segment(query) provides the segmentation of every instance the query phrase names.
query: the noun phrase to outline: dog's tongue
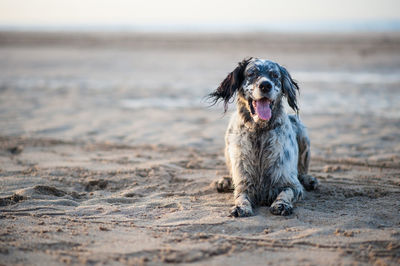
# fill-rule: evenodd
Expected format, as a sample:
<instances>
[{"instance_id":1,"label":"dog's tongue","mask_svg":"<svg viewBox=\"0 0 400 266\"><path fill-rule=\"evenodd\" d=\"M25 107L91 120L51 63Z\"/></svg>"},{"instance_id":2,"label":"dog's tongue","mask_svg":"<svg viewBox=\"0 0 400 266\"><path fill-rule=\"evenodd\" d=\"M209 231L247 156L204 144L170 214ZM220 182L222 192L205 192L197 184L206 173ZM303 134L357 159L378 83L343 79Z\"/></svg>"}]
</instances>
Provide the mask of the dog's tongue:
<instances>
[{"instance_id":1,"label":"dog's tongue","mask_svg":"<svg viewBox=\"0 0 400 266\"><path fill-rule=\"evenodd\" d=\"M263 120L268 120L271 118L271 114L270 101L266 99L263 99L256 101L256 112L259 118Z\"/></svg>"}]
</instances>

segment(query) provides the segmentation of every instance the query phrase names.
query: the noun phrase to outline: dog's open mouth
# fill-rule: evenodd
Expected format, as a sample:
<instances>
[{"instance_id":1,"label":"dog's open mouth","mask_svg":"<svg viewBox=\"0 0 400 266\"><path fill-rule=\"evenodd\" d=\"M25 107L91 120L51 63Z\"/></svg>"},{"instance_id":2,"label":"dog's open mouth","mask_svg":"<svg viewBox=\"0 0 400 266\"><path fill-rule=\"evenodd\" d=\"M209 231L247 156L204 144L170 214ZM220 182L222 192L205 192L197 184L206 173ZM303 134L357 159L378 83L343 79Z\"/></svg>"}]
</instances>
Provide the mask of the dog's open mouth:
<instances>
[{"instance_id":1,"label":"dog's open mouth","mask_svg":"<svg viewBox=\"0 0 400 266\"><path fill-rule=\"evenodd\" d=\"M270 120L272 114L271 109L272 102L270 99L266 98L262 98L258 100L249 99L249 105L253 116L256 115L261 119L266 121Z\"/></svg>"}]
</instances>

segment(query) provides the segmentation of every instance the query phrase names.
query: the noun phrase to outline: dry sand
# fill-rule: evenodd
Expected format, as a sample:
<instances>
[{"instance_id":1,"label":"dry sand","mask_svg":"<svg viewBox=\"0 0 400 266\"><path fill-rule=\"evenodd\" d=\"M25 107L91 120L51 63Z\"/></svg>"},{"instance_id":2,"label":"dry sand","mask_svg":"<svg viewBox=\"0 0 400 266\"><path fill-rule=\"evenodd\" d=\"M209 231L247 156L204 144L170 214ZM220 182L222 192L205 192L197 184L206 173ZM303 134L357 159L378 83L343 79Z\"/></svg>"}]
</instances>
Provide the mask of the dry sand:
<instances>
[{"instance_id":1,"label":"dry sand","mask_svg":"<svg viewBox=\"0 0 400 266\"><path fill-rule=\"evenodd\" d=\"M221 35L211 34L180 34L170 35L111 33L18 33L2 32L0 39L0 264L138 264L155 265L164 263L210 265L345 265L356 264L399 265L400 259L400 34L300 35L264 34ZM221 106L208 108L201 98L213 90L236 63L246 56L269 58L285 65L301 85L301 116L310 133L312 144L311 174L319 178L321 185L317 191L307 193L305 199L297 203L293 215L286 217L273 216L266 207L257 208L255 217L233 218L227 216L233 203L231 193L216 193L213 182L226 173L223 155L223 136L230 113L223 115Z\"/></svg>"}]
</instances>

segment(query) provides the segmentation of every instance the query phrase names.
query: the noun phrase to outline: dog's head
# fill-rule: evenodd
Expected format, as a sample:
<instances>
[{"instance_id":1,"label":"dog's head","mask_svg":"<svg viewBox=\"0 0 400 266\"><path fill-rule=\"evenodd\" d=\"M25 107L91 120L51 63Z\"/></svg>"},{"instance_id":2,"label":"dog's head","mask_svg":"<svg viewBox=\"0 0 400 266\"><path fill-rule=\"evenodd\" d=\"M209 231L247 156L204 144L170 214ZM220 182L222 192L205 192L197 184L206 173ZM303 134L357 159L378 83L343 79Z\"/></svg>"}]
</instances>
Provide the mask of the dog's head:
<instances>
[{"instance_id":1,"label":"dog's head","mask_svg":"<svg viewBox=\"0 0 400 266\"><path fill-rule=\"evenodd\" d=\"M275 110L281 109L281 100L284 95L290 107L296 112L298 112L297 99L297 92L299 88L297 84L291 77L285 68L274 62L267 60L252 58L242 60L238 65L222 82L215 92L211 93L209 96L215 103L221 100L224 101L224 107L226 112L229 101L237 94L239 103L245 106L255 122L264 121L269 121L273 115Z\"/></svg>"}]
</instances>

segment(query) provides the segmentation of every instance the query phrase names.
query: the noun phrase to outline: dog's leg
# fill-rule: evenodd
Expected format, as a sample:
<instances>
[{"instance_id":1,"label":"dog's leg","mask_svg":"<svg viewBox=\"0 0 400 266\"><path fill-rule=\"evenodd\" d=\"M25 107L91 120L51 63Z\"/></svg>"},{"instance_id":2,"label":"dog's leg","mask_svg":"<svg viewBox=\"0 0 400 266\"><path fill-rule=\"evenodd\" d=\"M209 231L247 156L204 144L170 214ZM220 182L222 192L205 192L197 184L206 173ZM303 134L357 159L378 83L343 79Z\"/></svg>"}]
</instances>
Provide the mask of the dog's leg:
<instances>
[{"instance_id":1,"label":"dog's leg","mask_svg":"<svg viewBox=\"0 0 400 266\"><path fill-rule=\"evenodd\" d=\"M230 176L223 176L225 177L221 177L217 182L216 180L216 185L217 191L221 193L228 192L232 192L234 189L232 179ZM232 166L231 165L228 145L229 141L226 136L225 142L226 141L225 153L225 157L226 161L227 169L231 169Z\"/></svg>"},{"instance_id":2,"label":"dog's leg","mask_svg":"<svg viewBox=\"0 0 400 266\"><path fill-rule=\"evenodd\" d=\"M248 175L245 170L241 161L241 157L239 152L236 148L232 148L229 153L230 154L231 164L232 168L231 169L232 179L234 187L235 206L231 210L230 215L234 217L245 217L254 215L252 205L251 195L255 194L250 190L251 182L246 178Z\"/></svg>"},{"instance_id":3,"label":"dog's leg","mask_svg":"<svg viewBox=\"0 0 400 266\"><path fill-rule=\"evenodd\" d=\"M271 204L270 211L273 214L278 215L282 215L284 216L292 214L293 210L293 204L292 204L295 198L294 192L292 188L287 188L280 192L275 201Z\"/></svg>"},{"instance_id":4,"label":"dog's leg","mask_svg":"<svg viewBox=\"0 0 400 266\"><path fill-rule=\"evenodd\" d=\"M319 182L314 176L308 175L308 171L310 159L310 141L308 137L307 133L305 129L302 125L297 125L297 139L299 151L298 166L298 178L300 182L304 187L307 191L314 190L318 187ZM301 123L298 120L297 123Z\"/></svg>"}]
</instances>

